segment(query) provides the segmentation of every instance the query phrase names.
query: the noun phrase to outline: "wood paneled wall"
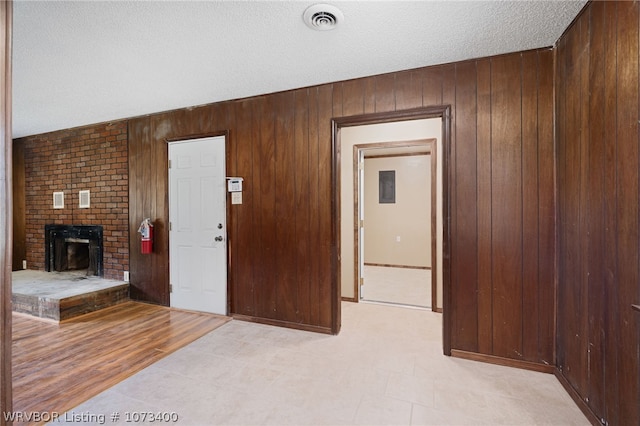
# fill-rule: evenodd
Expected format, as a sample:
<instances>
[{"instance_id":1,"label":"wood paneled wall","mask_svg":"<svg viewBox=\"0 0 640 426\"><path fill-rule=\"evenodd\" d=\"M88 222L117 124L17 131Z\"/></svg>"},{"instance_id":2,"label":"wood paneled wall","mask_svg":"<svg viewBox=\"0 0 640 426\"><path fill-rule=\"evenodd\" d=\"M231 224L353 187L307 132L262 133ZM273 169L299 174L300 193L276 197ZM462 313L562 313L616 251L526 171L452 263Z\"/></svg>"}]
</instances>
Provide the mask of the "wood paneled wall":
<instances>
[{"instance_id":1,"label":"wood paneled wall","mask_svg":"<svg viewBox=\"0 0 640 426\"><path fill-rule=\"evenodd\" d=\"M454 105L451 156L451 281L452 349L544 365L554 365L554 300L555 214L553 163L553 55L551 50L540 50L490 58L455 65L455 72L446 72L443 77L443 102Z\"/></svg>"},{"instance_id":2,"label":"wood paneled wall","mask_svg":"<svg viewBox=\"0 0 640 426\"><path fill-rule=\"evenodd\" d=\"M591 411L592 420L612 425L640 425L640 313L632 311L631 304L640 303L639 240L639 107L639 4L635 2L591 2L559 41L557 49L557 159L558 181L558 317L557 358L558 374L578 400Z\"/></svg>"},{"instance_id":3,"label":"wood paneled wall","mask_svg":"<svg viewBox=\"0 0 640 426\"><path fill-rule=\"evenodd\" d=\"M244 204L229 206L231 313L289 326L334 332L332 282L337 278L331 258L336 246L331 220L332 172L331 118L407 110L420 107L447 104L452 106L451 181L451 298L452 347L456 349L540 364L553 364L555 247L553 159L553 51L545 49L353 80L137 118L129 121L130 229L135 229L144 217L152 217L156 226L155 254L140 256L137 235L131 231L131 267L132 297L163 304L168 304L168 259L167 140L228 131L227 175L244 177Z\"/></svg>"}]
</instances>

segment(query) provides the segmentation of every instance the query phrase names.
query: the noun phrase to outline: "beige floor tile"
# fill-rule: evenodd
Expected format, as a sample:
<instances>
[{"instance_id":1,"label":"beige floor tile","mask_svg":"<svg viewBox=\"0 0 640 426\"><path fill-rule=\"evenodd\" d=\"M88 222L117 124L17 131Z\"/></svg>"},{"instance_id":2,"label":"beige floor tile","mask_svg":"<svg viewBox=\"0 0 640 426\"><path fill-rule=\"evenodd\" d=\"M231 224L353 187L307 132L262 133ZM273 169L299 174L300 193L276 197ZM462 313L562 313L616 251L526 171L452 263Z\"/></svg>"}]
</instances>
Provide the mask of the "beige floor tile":
<instances>
[{"instance_id":1,"label":"beige floor tile","mask_svg":"<svg viewBox=\"0 0 640 426\"><path fill-rule=\"evenodd\" d=\"M413 404L412 408L411 425L431 425L438 426L442 425L459 426L468 426L493 425L494 423L490 421L481 420L476 417L470 417L462 413L455 411L444 411L438 410L432 407L426 407L419 404Z\"/></svg>"},{"instance_id":2,"label":"beige floor tile","mask_svg":"<svg viewBox=\"0 0 640 426\"><path fill-rule=\"evenodd\" d=\"M423 405L429 407L433 407L434 403L434 382L428 375L420 374L412 374L392 373L389 378L386 390L385 395L389 397Z\"/></svg>"},{"instance_id":3,"label":"beige floor tile","mask_svg":"<svg viewBox=\"0 0 640 426\"><path fill-rule=\"evenodd\" d=\"M412 404L409 402L382 396L364 396L359 406L355 420L355 424L360 425L405 425L410 424Z\"/></svg>"},{"instance_id":4,"label":"beige floor tile","mask_svg":"<svg viewBox=\"0 0 640 426\"><path fill-rule=\"evenodd\" d=\"M363 271L363 275L365 283L362 289L362 299L370 301L385 302L410 305L424 307L431 307L431 270L389 267L384 267L365 265Z\"/></svg>"},{"instance_id":5,"label":"beige floor tile","mask_svg":"<svg viewBox=\"0 0 640 426\"><path fill-rule=\"evenodd\" d=\"M74 409L78 412L109 415L114 412L153 410L175 412L180 416L180 425L324 425L383 424L404 425L415 424L464 425L468 424L561 425L589 425L586 419L564 391L554 376L443 356L441 342L442 316L427 310L366 303L342 303L342 331L337 337L238 321L232 321Z\"/></svg>"}]
</instances>

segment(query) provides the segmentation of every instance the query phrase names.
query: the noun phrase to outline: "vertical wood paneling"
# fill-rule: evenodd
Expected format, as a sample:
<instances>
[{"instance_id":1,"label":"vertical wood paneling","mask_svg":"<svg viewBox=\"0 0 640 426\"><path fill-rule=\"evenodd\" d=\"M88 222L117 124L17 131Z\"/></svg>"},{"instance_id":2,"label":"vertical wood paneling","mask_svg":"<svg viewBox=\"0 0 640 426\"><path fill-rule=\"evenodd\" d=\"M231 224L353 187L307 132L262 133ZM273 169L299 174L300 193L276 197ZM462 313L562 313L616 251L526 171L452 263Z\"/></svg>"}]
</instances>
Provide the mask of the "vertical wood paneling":
<instances>
[{"instance_id":1,"label":"vertical wood paneling","mask_svg":"<svg viewBox=\"0 0 640 426\"><path fill-rule=\"evenodd\" d=\"M236 149L237 176L244 177L243 188L243 204L231 206L234 215L233 227L229 229L230 235L230 243L233 249L232 253L230 273L232 274L232 283L231 296L233 300L232 312L251 316L255 314L254 290L253 255L254 233L251 227L246 225L253 222L253 195L256 189L249 177L253 176L251 127L252 119L252 103L248 101L233 103L236 126L230 136Z\"/></svg>"},{"instance_id":2,"label":"vertical wood paneling","mask_svg":"<svg viewBox=\"0 0 640 426\"><path fill-rule=\"evenodd\" d=\"M587 289L588 293L589 331L588 340L589 348L594 348L588 352L588 375L589 387L588 392L591 408L598 418L605 418L604 401L605 397L604 332L605 328L604 315L605 294L603 285L605 272L604 263L605 256L604 249L605 245L604 206L603 200L605 196L604 185L605 167L604 130L605 116L603 108L604 104L604 64L603 13L604 3L598 2L590 12L584 14L590 18L589 84L591 95L589 106L589 146L587 196L587 203L589 210L588 232L589 236L587 257L589 270Z\"/></svg>"},{"instance_id":3,"label":"vertical wood paneling","mask_svg":"<svg viewBox=\"0 0 640 426\"><path fill-rule=\"evenodd\" d=\"M456 170L455 157L457 126L455 96L455 64L450 64L442 67L440 71L441 78L439 82L440 98L443 105L451 105L451 131L449 147L443 146L443 166L449 170ZM452 212L457 212L455 203L456 177L455 173L443 174L443 194L448 192L449 208L452 213L449 218L443 217L443 221L449 220L449 226L451 238L449 250L451 254L450 259L446 259L443 252L443 277L445 277L447 267L446 262L451 262L450 282L455 283L461 266L455 263L457 258L452 254L456 252L456 215ZM459 334L464 334L465 328L475 328L475 324L460 324L460 312L454 308L443 321L448 321L451 326L450 339L450 348L444 348L447 353L452 349L463 349L470 346L460 343ZM456 306L459 301L454 294L455 290L452 283L449 290L450 306ZM443 305L446 306L447 289L443 287ZM443 241L444 246L448 241Z\"/></svg>"},{"instance_id":4,"label":"vertical wood paneling","mask_svg":"<svg viewBox=\"0 0 640 426\"><path fill-rule=\"evenodd\" d=\"M200 133L223 132L232 127L232 115L233 108L230 107L229 103L220 103L212 106L207 115L203 112L196 115L197 118L203 117L208 124L204 126L205 131ZM190 128L193 133L191 134L199 134L199 130L196 126L192 125ZM229 170L233 169L231 164L227 166ZM227 152L227 158L229 158L229 153ZM228 172L226 176L231 176Z\"/></svg>"},{"instance_id":5,"label":"vertical wood paneling","mask_svg":"<svg viewBox=\"0 0 640 426\"><path fill-rule=\"evenodd\" d=\"M319 175L320 161L320 143L319 127L321 124L319 120L320 111L319 100L319 89L317 87L309 89L309 140L308 138L309 157L309 221L308 236L311 249L313 254L310 260L310 291L309 318L311 324L319 324L320 320L320 314L318 305L320 294L320 282L321 268L326 266L319 263L318 250L322 250L322 242L320 232L320 186L321 184Z\"/></svg>"},{"instance_id":6,"label":"vertical wood paneling","mask_svg":"<svg viewBox=\"0 0 640 426\"><path fill-rule=\"evenodd\" d=\"M538 191L538 315L536 319L538 328L538 356L528 360L552 366L555 362L555 314L554 310L556 297L555 291L556 227L555 177L554 172L555 155L554 134L554 117L553 100L554 94L553 53L550 49L538 53L538 98L537 107Z\"/></svg>"},{"instance_id":7,"label":"vertical wood paneling","mask_svg":"<svg viewBox=\"0 0 640 426\"><path fill-rule=\"evenodd\" d=\"M604 255L605 278L605 309L607 314L604 318L606 326L605 333L605 385L606 389L605 406L605 419L612 424L619 424L618 409L620 402L619 382L621 377L616 353L620 350L620 343L618 337L618 323L619 319L617 271L616 208L616 178L615 167L617 146L616 133L616 121L610 118L615 116L617 107L616 56L616 43L617 2L610 2L604 4L604 61L605 65L604 74L604 87L605 97L604 112L605 120L604 143L605 151L604 166L607 171L604 178L605 242L606 251ZM561 289L565 284L564 277L560 277L559 284ZM560 339L557 344L559 350L566 343ZM564 299L560 299L557 303L564 303ZM562 264L562 251L559 255ZM559 140L559 144L562 144L563 140ZM563 327L564 323L558 326ZM595 14L592 19L596 18Z\"/></svg>"},{"instance_id":8,"label":"vertical wood paneling","mask_svg":"<svg viewBox=\"0 0 640 426\"><path fill-rule=\"evenodd\" d=\"M492 220L491 208L492 204L491 179L492 170L491 153L491 59L479 60L477 66L477 158L477 189L478 253L478 286L478 352L486 354L493 354L493 301L493 294L491 248L492 240L491 236Z\"/></svg>"},{"instance_id":9,"label":"vertical wood paneling","mask_svg":"<svg viewBox=\"0 0 640 426\"><path fill-rule=\"evenodd\" d=\"M343 93L343 116L350 116L364 114L364 82L362 78L357 80L352 80L342 83L343 90L342 95ZM300 111L297 107L295 111Z\"/></svg>"},{"instance_id":10,"label":"vertical wood paneling","mask_svg":"<svg viewBox=\"0 0 640 426\"><path fill-rule=\"evenodd\" d=\"M262 274L264 274L266 265L261 262L253 262L251 260L261 256L263 249L262 239L258 234L261 225L260 210L260 204L261 182L260 178L261 170L259 146L260 136L260 129L259 125L261 118L261 112L259 106L263 99L260 97L251 99L248 103L251 113L250 131L248 143L243 145L243 148L250 152L251 172L246 177L250 186L248 191L243 191L243 198L245 194L251 203L251 211L249 227L253 232L251 232L251 240L247 242L249 247L250 257L249 259L240 260L241 264L238 267L244 266L251 270L251 279L253 291L252 300L247 301L252 304L254 315L259 316L260 309L259 305L259 301L262 296L263 287Z\"/></svg>"},{"instance_id":11,"label":"vertical wood paneling","mask_svg":"<svg viewBox=\"0 0 640 426\"><path fill-rule=\"evenodd\" d=\"M163 140L157 144L155 137L149 140L151 154L148 168L151 181L147 188L151 188L148 201L145 205L145 210L154 223L154 252L151 256L151 278L153 283L166 281L169 276L169 262L165 261L169 254L168 227L169 205L168 196L169 192L168 183L168 144ZM165 285L158 293L158 304L169 304L169 286ZM150 120L152 130L170 121L170 117L164 117L159 121Z\"/></svg>"},{"instance_id":12,"label":"vertical wood paneling","mask_svg":"<svg viewBox=\"0 0 640 426\"><path fill-rule=\"evenodd\" d=\"M539 280L538 271L538 247L539 241L538 218L539 214L538 201L538 160L538 83L539 79L538 70L538 51L523 53L522 58L522 81L521 85L522 95L522 204L523 248L522 271L523 322L522 335L523 348L522 355L524 359L532 359L538 361L539 335L539 319L540 301L538 291Z\"/></svg>"},{"instance_id":13,"label":"vertical wood paneling","mask_svg":"<svg viewBox=\"0 0 640 426\"><path fill-rule=\"evenodd\" d=\"M167 195L165 191L158 200L157 193L158 189L166 186L166 162L159 161L156 145L152 143L152 124L149 116L129 121L129 138L139 142L129 145L129 172L130 180L136 183L129 186L129 210L130 248L130 263L131 295L132 299L143 300L160 304L168 304L168 263L164 260L168 259L168 247L159 230L166 219L168 212L164 210L165 205L163 201ZM160 225L158 229L153 228L158 234L154 241L153 253L146 255L140 254L140 245L137 230L140 223L147 216ZM158 201L161 209L158 215ZM158 176L162 176L162 181L158 181Z\"/></svg>"},{"instance_id":14,"label":"vertical wood paneling","mask_svg":"<svg viewBox=\"0 0 640 426\"><path fill-rule=\"evenodd\" d=\"M320 240L318 259L320 264L318 280L319 292L318 304L319 312L319 319L318 324L322 327L331 328L331 324L333 300L331 290L332 269L323 265L331 265L332 248L334 247L331 219L332 194L331 185L332 169L331 171L332 160L331 129L333 85L324 85L318 89L318 103L319 107L318 118L319 155L318 168L319 186L318 199L320 211L318 228Z\"/></svg>"},{"instance_id":15,"label":"vertical wood paneling","mask_svg":"<svg viewBox=\"0 0 640 426\"><path fill-rule=\"evenodd\" d=\"M258 141L255 160L259 161L260 172L258 176L260 184L258 208L256 217L258 225L256 236L260 241L261 251L259 255L264 261L256 278L259 284L256 295L256 315L265 318L277 318L276 305L276 279L274 267L277 263L275 252L276 237L275 202L276 187L275 174L275 114L274 110L276 101L275 97L262 97L258 105L258 118L257 122L259 127Z\"/></svg>"},{"instance_id":16,"label":"vertical wood paneling","mask_svg":"<svg viewBox=\"0 0 640 426\"><path fill-rule=\"evenodd\" d=\"M567 372L567 379L577 388L581 388L579 369L582 343L582 334L580 329L581 299L579 281L580 277L579 270L580 241L579 228L579 203L580 153L581 142L579 132L580 128L581 106L579 90L580 86L580 71L577 67L578 55L577 42L580 32L576 31L572 35L572 39L567 42L565 65L568 78L566 85L565 132L567 139L578 142L564 147L564 158L559 158L559 167L561 171L561 180L565 183L567 196L563 198L564 205L560 207L560 240L561 250L568 254L561 266L567 275L574 277L568 285L562 286L559 291L566 304L559 314L563 317L562 321L565 325L564 331L567 339L567 344L564 348L564 360L565 364L560 366Z\"/></svg>"},{"instance_id":17,"label":"vertical wood paneling","mask_svg":"<svg viewBox=\"0 0 640 426\"><path fill-rule=\"evenodd\" d=\"M397 74L396 83L396 110L404 110L422 107L422 73L418 71L405 71Z\"/></svg>"},{"instance_id":18,"label":"vertical wood paneling","mask_svg":"<svg viewBox=\"0 0 640 426\"><path fill-rule=\"evenodd\" d=\"M375 113L394 111L395 109L395 80L396 74L386 74L375 77Z\"/></svg>"},{"instance_id":19,"label":"vertical wood paneling","mask_svg":"<svg viewBox=\"0 0 640 426\"><path fill-rule=\"evenodd\" d=\"M311 282L312 284L310 269L311 259L313 255L309 236L310 212L310 200L309 191L310 187L309 126L309 102L308 89L302 89L294 92L295 98L295 144L294 148L295 180L295 191L294 195L296 214L295 226L296 252L295 260L297 289L297 300L295 322L305 324L311 324Z\"/></svg>"},{"instance_id":20,"label":"vertical wood paneling","mask_svg":"<svg viewBox=\"0 0 640 426\"><path fill-rule=\"evenodd\" d=\"M364 107L364 113L367 114L376 113L376 93L377 88L376 83L376 77L368 77L363 79L364 93L363 99Z\"/></svg>"},{"instance_id":21,"label":"vertical wood paneling","mask_svg":"<svg viewBox=\"0 0 640 426\"><path fill-rule=\"evenodd\" d=\"M455 149L452 153L452 168L455 178L455 187L452 191L452 227L456 236L452 246L452 260L455 273L452 277L452 296L456 303L455 314L453 322L457 332L455 343L457 348L474 352L478 350L478 334L477 261L477 147L476 126L456 126ZM456 123L476 122L477 109L476 62L467 62L455 66L455 89Z\"/></svg>"},{"instance_id":22,"label":"vertical wood paneling","mask_svg":"<svg viewBox=\"0 0 640 426\"><path fill-rule=\"evenodd\" d=\"M443 81L443 71L446 67L431 67L424 69L422 74L423 78L422 87L423 106L440 105L445 103L442 101Z\"/></svg>"},{"instance_id":23,"label":"vertical wood paneling","mask_svg":"<svg viewBox=\"0 0 640 426\"><path fill-rule=\"evenodd\" d=\"M276 110L277 119L275 132L276 156L276 198L275 202L276 232L277 245L276 250L277 269L276 274L278 319L285 321L296 318L297 286L296 270L290 266L291 259L295 259L296 253L296 221L295 186L295 169L291 166L295 160L294 132L295 128L294 115L295 100L293 92L287 92L279 95Z\"/></svg>"},{"instance_id":24,"label":"vertical wood paneling","mask_svg":"<svg viewBox=\"0 0 640 426\"><path fill-rule=\"evenodd\" d=\"M521 60L519 54L495 58L492 62L492 155L492 251L494 294L494 302L493 323L493 335L501 337L493 342L494 355L510 358L522 358L522 184L521 179L522 165L520 79Z\"/></svg>"},{"instance_id":25,"label":"vertical wood paneling","mask_svg":"<svg viewBox=\"0 0 640 426\"><path fill-rule=\"evenodd\" d=\"M238 219L239 209L235 208L242 205L235 205L231 203L231 194L226 193L226 200L227 211L226 222L226 233L228 265L232 265L237 255L238 248L235 241L231 241L230 236L239 234ZM239 176L238 169L238 139L228 133L226 134L226 177ZM227 312L231 312L235 311L236 301L233 290L236 278L233 269L228 267L227 272ZM227 103L220 110L226 117L225 121L226 125L223 129L227 130L231 128L237 129L236 118L236 113L235 104ZM199 111L198 117L200 117L199 124L202 124L203 118L209 116L203 111ZM209 134L212 130L207 128Z\"/></svg>"},{"instance_id":26,"label":"vertical wood paneling","mask_svg":"<svg viewBox=\"0 0 640 426\"><path fill-rule=\"evenodd\" d=\"M331 85L332 89L332 104L331 117L340 117L344 116L343 109L344 102L343 93L343 83L336 83Z\"/></svg>"},{"instance_id":27,"label":"vertical wood paneling","mask_svg":"<svg viewBox=\"0 0 640 426\"><path fill-rule=\"evenodd\" d=\"M587 232L587 226L590 214L587 196L588 186L587 186L589 171L590 142L588 133L580 129L579 136L580 140L579 157L579 204L578 208L580 213L578 224L578 232L580 236L578 255L578 266L580 273L580 279L576 282L579 286L579 293L581 300L579 305L582 312L577 325L580 334L579 349L582 358L580 362L582 382L582 386L586 393L588 386L588 355L589 351L588 330L588 321L587 308L589 296L588 280L589 261L587 257L590 237ZM589 91L589 58L588 51L583 50L579 54L575 66L579 73L579 79L576 83L580 85L579 91L580 95L579 119L580 123L588 122L589 106L589 97L584 95ZM583 14L579 19L580 31L579 35L580 39L578 44L582 46L589 45L589 14Z\"/></svg>"},{"instance_id":28,"label":"vertical wood paneling","mask_svg":"<svg viewBox=\"0 0 640 426\"><path fill-rule=\"evenodd\" d=\"M639 6L637 2L591 2L560 41L557 56L557 113L559 235L558 256L558 327L557 348L559 373L576 392L581 403L595 420L608 424L636 424L640 423L639 319L629 306L640 299L639 254L639 168L638 129L639 107Z\"/></svg>"},{"instance_id":29,"label":"vertical wood paneling","mask_svg":"<svg viewBox=\"0 0 640 426\"><path fill-rule=\"evenodd\" d=\"M566 73L566 39L561 39L558 43L555 60L556 64L555 68L556 90L557 95L556 100L556 139L561 140L566 139L566 86L564 76ZM565 229L563 217L560 213L564 211L566 205L564 197L558 197L557 206L558 237L557 246L558 252L564 252L564 231ZM566 153L565 144L558 144L556 151L556 169L558 185L565 181L565 162ZM566 358L565 347L556 345L556 365L560 370L562 364ZM566 309L557 309L556 316L559 324L564 322L567 314ZM567 332L565 328L558 327L556 336L556 340L566 339ZM559 277L563 275L565 264L564 262L557 265ZM565 290L565 286L561 286L557 289L558 299L562 299L562 294Z\"/></svg>"},{"instance_id":30,"label":"vertical wood paneling","mask_svg":"<svg viewBox=\"0 0 640 426\"><path fill-rule=\"evenodd\" d=\"M618 7L618 29L616 53L617 61L617 102L618 106L616 115L618 147L617 158L617 207L618 277L619 283L618 302L620 318L618 329L621 346L617 353L619 369L625 379L620 380L619 389L620 395L635 395L635 402L622 397L619 409L620 421L625 423L633 419L640 424L640 402L638 385L640 373L640 326L639 314L630 309L631 301L639 303L640 283L638 270L640 245L639 234L639 200L640 196L638 183L640 163L638 145L639 141L638 122L640 117L638 109L639 95L638 86L639 70L638 66L639 6L637 2L621 2Z\"/></svg>"}]
</instances>

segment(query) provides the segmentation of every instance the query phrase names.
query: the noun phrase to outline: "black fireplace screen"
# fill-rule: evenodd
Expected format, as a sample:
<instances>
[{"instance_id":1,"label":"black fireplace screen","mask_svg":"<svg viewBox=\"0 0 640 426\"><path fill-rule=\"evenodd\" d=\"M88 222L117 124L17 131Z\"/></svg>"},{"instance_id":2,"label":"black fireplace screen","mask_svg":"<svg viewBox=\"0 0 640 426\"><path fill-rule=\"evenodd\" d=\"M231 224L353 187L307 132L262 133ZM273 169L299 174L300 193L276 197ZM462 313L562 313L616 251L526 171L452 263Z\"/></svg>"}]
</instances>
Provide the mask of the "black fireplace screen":
<instances>
[{"instance_id":1,"label":"black fireplace screen","mask_svg":"<svg viewBox=\"0 0 640 426\"><path fill-rule=\"evenodd\" d=\"M103 226L77 225L66 225L50 224L45 226L45 271L87 270L87 275L94 275L103 276Z\"/></svg>"}]
</instances>

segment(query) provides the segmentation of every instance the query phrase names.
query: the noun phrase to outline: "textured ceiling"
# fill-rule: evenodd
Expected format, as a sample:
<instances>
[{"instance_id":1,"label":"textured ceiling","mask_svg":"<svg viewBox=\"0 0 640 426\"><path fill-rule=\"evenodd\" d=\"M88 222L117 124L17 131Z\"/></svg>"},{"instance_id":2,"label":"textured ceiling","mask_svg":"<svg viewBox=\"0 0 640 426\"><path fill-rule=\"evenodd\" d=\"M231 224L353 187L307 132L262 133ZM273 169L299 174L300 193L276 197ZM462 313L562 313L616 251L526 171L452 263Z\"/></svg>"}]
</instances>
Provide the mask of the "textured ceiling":
<instances>
[{"instance_id":1,"label":"textured ceiling","mask_svg":"<svg viewBox=\"0 0 640 426\"><path fill-rule=\"evenodd\" d=\"M301 20L307 6L320 2L300 1L211 1L200 2L110 1L106 2L32 1L16 0L14 4L13 55L13 129L15 137L197 105L401 70L553 45L587 1L372 1L326 2L341 8L345 20L333 31L311 31Z\"/></svg>"}]
</instances>

